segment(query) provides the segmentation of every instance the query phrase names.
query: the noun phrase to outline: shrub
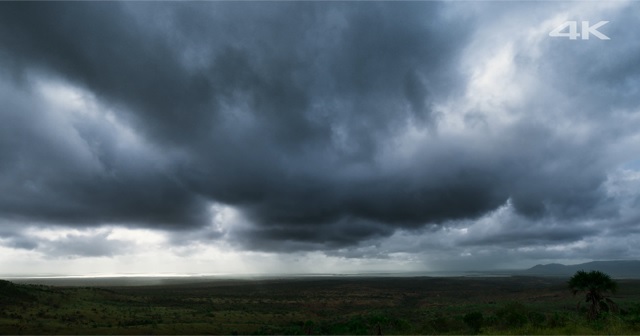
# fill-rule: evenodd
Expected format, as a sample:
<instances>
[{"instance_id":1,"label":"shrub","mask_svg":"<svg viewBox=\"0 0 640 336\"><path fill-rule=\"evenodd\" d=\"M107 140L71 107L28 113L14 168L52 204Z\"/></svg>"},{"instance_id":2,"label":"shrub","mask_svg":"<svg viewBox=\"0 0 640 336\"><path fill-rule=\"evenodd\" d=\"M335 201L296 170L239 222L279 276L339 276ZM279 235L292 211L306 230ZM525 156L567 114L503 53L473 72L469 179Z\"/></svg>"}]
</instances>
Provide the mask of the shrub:
<instances>
[{"instance_id":1,"label":"shrub","mask_svg":"<svg viewBox=\"0 0 640 336\"><path fill-rule=\"evenodd\" d=\"M528 311L526 307L520 303L509 303L504 307L497 311L496 312L496 316L499 321L505 326L511 328L518 328L524 326L528 321L527 314L528 316Z\"/></svg>"},{"instance_id":2,"label":"shrub","mask_svg":"<svg viewBox=\"0 0 640 336\"><path fill-rule=\"evenodd\" d=\"M542 313L534 311L530 312L529 311L528 318L529 322L535 327L542 327L544 324L546 320L546 316Z\"/></svg>"},{"instance_id":3,"label":"shrub","mask_svg":"<svg viewBox=\"0 0 640 336\"><path fill-rule=\"evenodd\" d=\"M463 320L472 331L474 334L480 332L484 320L483 315L481 312L472 312L465 315L464 314Z\"/></svg>"},{"instance_id":4,"label":"shrub","mask_svg":"<svg viewBox=\"0 0 640 336\"><path fill-rule=\"evenodd\" d=\"M442 333L448 330L448 322L444 317L440 316L436 316L436 317L430 320L428 324L434 331L438 333Z\"/></svg>"}]
</instances>

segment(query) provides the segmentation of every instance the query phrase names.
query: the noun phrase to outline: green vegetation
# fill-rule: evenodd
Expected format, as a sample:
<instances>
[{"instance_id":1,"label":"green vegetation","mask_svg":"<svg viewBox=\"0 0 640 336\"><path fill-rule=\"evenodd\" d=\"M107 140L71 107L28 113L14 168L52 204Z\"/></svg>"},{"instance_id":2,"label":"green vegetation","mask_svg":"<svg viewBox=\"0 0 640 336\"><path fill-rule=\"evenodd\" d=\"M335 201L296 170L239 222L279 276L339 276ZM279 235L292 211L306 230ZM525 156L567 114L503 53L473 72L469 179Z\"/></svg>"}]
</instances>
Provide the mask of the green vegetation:
<instances>
[{"instance_id":1,"label":"green vegetation","mask_svg":"<svg viewBox=\"0 0 640 336\"><path fill-rule=\"evenodd\" d=\"M485 278L325 278L262 280L214 280L170 285L114 287L71 287L15 284L0 280L0 334L603 334L640 334L640 280L620 280L620 290L615 298L621 308L619 313L602 310L597 318L591 319L583 310L576 310L575 299L566 288L566 279L525 277Z\"/></svg>"},{"instance_id":2,"label":"green vegetation","mask_svg":"<svg viewBox=\"0 0 640 336\"><path fill-rule=\"evenodd\" d=\"M615 293L617 289L617 283L611 279L609 275L599 271L594 271L586 272L582 270L576 272L574 276L571 277L568 284L574 295L575 295L579 292L585 292L585 302L589 303L588 315L589 319L594 320L600 316L601 312L606 311L618 311L617 306L612 300L605 296L605 292L610 292Z\"/></svg>"},{"instance_id":3,"label":"green vegetation","mask_svg":"<svg viewBox=\"0 0 640 336\"><path fill-rule=\"evenodd\" d=\"M480 332L484 319L483 314L480 312L472 312L465 315L464 314L463 320L470 328L474 334L476 334Z\"/></svg>"}]
</instances>

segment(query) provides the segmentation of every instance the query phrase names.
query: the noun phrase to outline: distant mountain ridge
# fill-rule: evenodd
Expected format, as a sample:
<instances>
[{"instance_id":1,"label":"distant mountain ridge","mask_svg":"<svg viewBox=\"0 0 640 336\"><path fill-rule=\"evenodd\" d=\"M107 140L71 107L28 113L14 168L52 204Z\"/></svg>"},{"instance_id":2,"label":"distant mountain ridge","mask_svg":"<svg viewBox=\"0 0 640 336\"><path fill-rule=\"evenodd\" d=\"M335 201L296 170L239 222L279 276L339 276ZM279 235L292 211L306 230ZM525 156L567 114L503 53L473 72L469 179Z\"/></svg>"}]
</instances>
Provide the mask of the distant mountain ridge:
<instances>
[{"instance_id":1,"label":"distant mountain ridge","mask_svg":"<svg viewBox=\"0 0 640 336\"><path fill-rule=\"evenodd\" d=\"M537 265L529 269L522 271L522 274L531 275L564 276L570 276L580 270L588 271L597 270L606 273L615 278L640 278L640 260L619 260L617 261L595 261L581 264L571 265L566 265L554 263L553 264Z\"/></svg>"}]
</instances>

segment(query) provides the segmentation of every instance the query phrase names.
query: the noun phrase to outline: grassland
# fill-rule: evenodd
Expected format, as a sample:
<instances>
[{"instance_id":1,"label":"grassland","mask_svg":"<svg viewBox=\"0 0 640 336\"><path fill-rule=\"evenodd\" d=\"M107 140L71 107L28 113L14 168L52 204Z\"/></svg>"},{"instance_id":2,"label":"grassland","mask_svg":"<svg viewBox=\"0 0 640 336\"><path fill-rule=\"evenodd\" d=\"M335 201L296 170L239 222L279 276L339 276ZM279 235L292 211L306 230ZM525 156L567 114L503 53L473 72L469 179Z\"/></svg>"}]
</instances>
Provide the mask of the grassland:
<instances>
[{"instance_id":1,"label":"grassland","mask_svg":"<svg viewBox=\"0 0 640 336\"><path fill-rule=\"evenodd\" d=\"M618 280L620 289L613 298L622 309L619 313L608 313L594 321L587 320L584 312L575 306L582 297L575 297L567 290L565 278L510 277L484 278L459 277L455 278L326 277L312 278L256 280L211 280L199 282L138 286L55 286L16 284L4 281L0 282L0 333L5 334L378 334L640 334L640 280Z\"/></svg>"}]
</instances>

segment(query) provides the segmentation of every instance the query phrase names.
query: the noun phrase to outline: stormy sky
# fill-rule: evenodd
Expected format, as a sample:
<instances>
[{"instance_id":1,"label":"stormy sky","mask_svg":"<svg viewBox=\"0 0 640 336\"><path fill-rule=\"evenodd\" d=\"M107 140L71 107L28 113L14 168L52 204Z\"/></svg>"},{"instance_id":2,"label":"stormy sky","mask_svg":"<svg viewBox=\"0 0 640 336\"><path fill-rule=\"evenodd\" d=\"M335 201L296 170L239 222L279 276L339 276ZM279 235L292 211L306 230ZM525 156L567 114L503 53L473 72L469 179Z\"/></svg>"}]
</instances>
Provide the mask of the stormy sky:
<instances>
[{"instance_id":1,"label":"stormy sky","mask_svg":"<svg viewBox=\"0 0 640 336\"><path fill-rule=\"evenodd\" d=\"M0 10L0 274L221 273L419 271L514 268L549 262L575 263L591 260L634 259L640 252L640 3L629 1L601 2L219 2L3 2ZM576 22L578 39L549 35L555 28L567 21ZM610 21L596 29L609 41L584 31L601 21Z\"/></svg>"}]
</instances>

